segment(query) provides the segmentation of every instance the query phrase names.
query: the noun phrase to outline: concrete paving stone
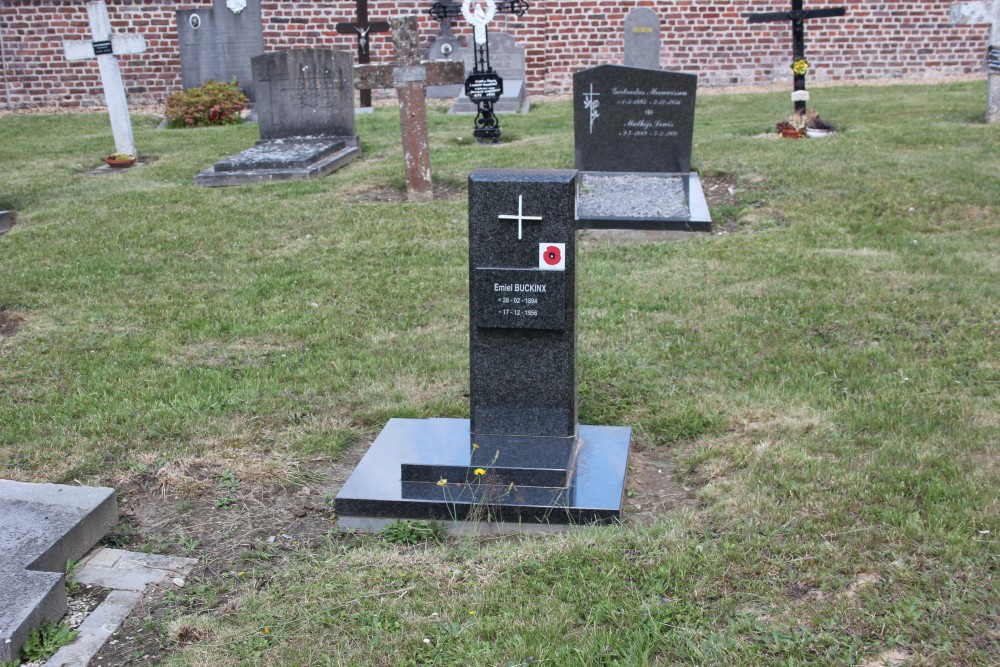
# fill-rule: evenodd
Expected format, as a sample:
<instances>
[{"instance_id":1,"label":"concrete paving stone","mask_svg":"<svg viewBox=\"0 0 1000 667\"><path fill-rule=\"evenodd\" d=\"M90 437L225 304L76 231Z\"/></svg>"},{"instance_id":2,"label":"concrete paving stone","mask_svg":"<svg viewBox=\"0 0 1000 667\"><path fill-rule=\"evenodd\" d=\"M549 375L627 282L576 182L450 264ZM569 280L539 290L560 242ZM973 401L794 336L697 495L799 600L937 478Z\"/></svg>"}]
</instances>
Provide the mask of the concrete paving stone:
<instances>
[{"instance_id":1,"label":"concrete paving stone","mask_svg":"<svg viewBox=\"0 0 1000 667\"><path fill-rule=\"evenodd\" d=\"M141 553L108 548L102 548L95 551L84 560L74 578L76 582L82 585L93 585L120 590L143 591L150 584L161 585L177 577L183 578L196 563L196 559Z\"/></svg>"},{"instance_id":2,"label":"concrete paving stone","mask_svg":"<svg viewBox=\"0 0 1000 667\"><path fill-rule=\"evenodd\" d=\"M79 559L117 523L117 507L113 489L46 484L32 484L0 479L0 662L11 661L19 656L21 647L31 631L43 621L59 619L66 611L66 594L63 574L67 561Z\"/></svg>"}]
</instances>

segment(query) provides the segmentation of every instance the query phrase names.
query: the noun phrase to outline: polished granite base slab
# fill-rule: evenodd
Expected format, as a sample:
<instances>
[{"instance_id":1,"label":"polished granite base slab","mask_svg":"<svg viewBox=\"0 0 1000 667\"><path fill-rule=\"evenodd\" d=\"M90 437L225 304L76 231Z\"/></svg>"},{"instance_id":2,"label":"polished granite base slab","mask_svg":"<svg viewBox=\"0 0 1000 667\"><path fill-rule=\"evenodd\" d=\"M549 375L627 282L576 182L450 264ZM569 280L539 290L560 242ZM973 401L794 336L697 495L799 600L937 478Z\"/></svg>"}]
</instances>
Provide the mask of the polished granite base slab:
<instances>
[{"instance_id":1,"label":"polished granite base slab","mask_svg":"<svg viewBox=\"0 0 1000 667\"><path fill-rule=\"evenodd\" d=\"M582 229L600 230L617 229L663 231L712 232L711 215L699 176L696 172L670 174L662 173L618 172L582 172L583 183L592 183L597 190L588 197L578 196L577 228ZM621 178L630 178L637 184L667 180L676 180L683 200L679 206L672 202L656 202L656 188L650 188L650 195L637 194L633 189L622 188L620 182ZM602 203L599 211L590 211L586 202L588 198ZM663 214L636 213L637 209L664 209ZM608 187L602 190L600 183L603 179L608 181Z\"/></svg>"},{"instance_id":2,"label":"polished granite base slab","mask_svg":"<svg viewBox=\"0 0 1000 667\"><path fill-rule=\"evenodd\" d=\"M468 477L464 470L470 465L470 424L466 419L391 419L336 496L336 510L341 530L376 530L386 522L372 519L400 519L458 521L471 519L515 525L576 525L596 523L612 523L620 519L631 439L631 428L579 425L580 446L569 487L524 486L490 482L495 472L489 468L481 478ZM440 487L436 481L418 480L409 475L405 483L401 471L413 465L439 466L442 471L462 470L462 474Z\"/></svg>"}]
</instances>

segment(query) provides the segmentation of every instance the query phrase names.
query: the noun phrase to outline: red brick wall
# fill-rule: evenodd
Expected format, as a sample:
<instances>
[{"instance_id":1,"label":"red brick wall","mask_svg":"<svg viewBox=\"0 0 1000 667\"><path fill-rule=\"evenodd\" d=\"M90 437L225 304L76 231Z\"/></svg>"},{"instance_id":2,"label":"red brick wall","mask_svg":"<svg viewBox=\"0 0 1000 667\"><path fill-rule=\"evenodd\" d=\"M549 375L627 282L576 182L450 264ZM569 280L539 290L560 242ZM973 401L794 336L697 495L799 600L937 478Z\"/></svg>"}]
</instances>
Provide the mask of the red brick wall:
<instances>
[{"instance_id":1,"label":"red brick wall","mask_svg":"<svg viewBox=\"0 0 1000 667\"><path fill-rule=\"evenodd\" d=\"M637 6L649 6L661 16L661 63L664 68L697 73L704 87L790 80L791 32L788 23L748 26L743 13L789 9L787 0L535 0L525 17L499 15L493 29L509 32L527 49L528 87L532 92L569 92L572 72L585 67L623 60L623 22L628 11ZM807 56L812 64L811 81L931 76L982 71L988 26L950 26L946 23L951 0L876 2L864 0L806 0L806 8L845 6L849 16L807 21ZM0 4L0 108L21 108L45 105L72 106L102 104L102 93L96 65L89 61L70 64L63 59L62 41L90 38L84 0L6 0ZM143 33L149 45L146 54L120 57L131 103L158 104L180 87L175 10L211 6L210 0L106 0L114 31ZM335 33L333 23L354 18L355 0L261 0L266 49L318 47L355 48L354 39ZM409 13L419 14L426 42L438 28L425 13L430 0L369 0L372 20ZM373 60L387 59L392 52L388 36L372 36ZM469 28L460 17L455 23L456 34L468 37Z\"/></svg>"}]
</instances>

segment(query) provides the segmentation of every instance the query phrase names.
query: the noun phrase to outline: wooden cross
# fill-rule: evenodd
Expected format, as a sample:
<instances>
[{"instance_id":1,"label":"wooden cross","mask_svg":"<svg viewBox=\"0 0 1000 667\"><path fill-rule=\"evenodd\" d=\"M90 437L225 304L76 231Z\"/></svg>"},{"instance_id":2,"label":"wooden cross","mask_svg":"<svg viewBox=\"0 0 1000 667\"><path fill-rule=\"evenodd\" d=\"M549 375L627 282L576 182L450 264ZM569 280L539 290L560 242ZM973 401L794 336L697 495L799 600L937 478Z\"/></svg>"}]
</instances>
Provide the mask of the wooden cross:
<instances>
[{"instance_id":1,"label":"wooden cross","mask_svg":"<svg viewBox=\"0 0 1000 667\"><path fill-rule=\"evenodd\" d=\"M64 41L64 53L67 60L74 61L96 58L98 63L117 153L136 156L133 132L127 105L125 89L116 55L143 53L146 49L146 42L143 36L135 34L112 34L107 8L103 0L87 2L90 27L93 39L89 41Z\"/></svg>"},{"instance_id":2,"label":"wooden cross","mask_svg":"<svg viewBox=\"0 0 1000 667\"><path fill-rule=\"evenodd\" d=\"M1000 123L1000 0L964 2L953 3L950 10L950 21L951 25L968 24L991 24L987 55L988 79L988 93L987 118L989 123Z\"/></svg>"},{"instance_id":3,"label":"wooden cross","mask_svg":"<svg viewBox=\"0 0 1000 667\"><path fill-rule=\"evenodd\" d=\"M408 198L411 201L430 201L433 197L426 117L425 87L429 85L443 85L459 83L465 79L464 62L447 60L425 61L419 57L418 19L415 15L390 19L395 61L388 63L355 65L355 88L379 89L394 87L398 96Z\"/></svg>"},{"instance_id":4,"label":"wooden cross","mask_svg":"<svg viewBox=\"0 0 1000 667\"><path fill-rule=\"evenodd\" d=\"M338 33L345 34L355 34L358 39L358 61L361 65L370 63L370 50L369 33L384 33L390 30L390 22L382 21L369 21L368 14L368 0L357 0L357 20L352 23L344 22L336 24L335 28ZM371 93L370 89L360 89L360 107L367 108L372 106Z\"/></svg>"},{"instance_id":5,"label":"wooden cross","mask_svg":"<svg viewBox=\"0 0 1000 667\"><path fill-rule=\"evenodd\" d=\"M774 12L746 14L750 24L785 21L792 22L793 40L793 58L795 62L801 61L805 63L805 20L814 18L837 17L846 15L846 8L842 7L813 10L803 10L803 0L791 0L792 10L785 12ZM805 112L808 95L806 91L806 72L795 71L793 100L796 112Z\"/></svg>"}]
</instances>

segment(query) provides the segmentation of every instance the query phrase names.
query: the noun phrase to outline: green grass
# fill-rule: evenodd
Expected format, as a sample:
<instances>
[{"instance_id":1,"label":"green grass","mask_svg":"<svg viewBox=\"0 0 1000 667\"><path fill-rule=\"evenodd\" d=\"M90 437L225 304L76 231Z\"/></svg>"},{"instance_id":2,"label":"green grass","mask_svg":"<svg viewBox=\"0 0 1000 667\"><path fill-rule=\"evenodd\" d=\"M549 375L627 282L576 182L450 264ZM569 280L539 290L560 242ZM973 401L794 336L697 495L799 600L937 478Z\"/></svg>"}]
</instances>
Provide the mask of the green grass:
<instances>
[{"instance_id":1,"label":"green grass","mask_svg":"<svg viewBox=\"0 0 1000 667\"><path fill-rule=\"evenodd\" d=\"M984 125L985 91L983 83L816 90L812 102L844 131L831 140L766 141L756 137L788 113L787 93L701 97L693 158L707 185L721 175L738 180L736 199L715 214L733 221L735 232L676 243L582 244L579 277L581 422L633 425L636 445L673 462L698 503L651 526L586 530L576 534L502 542L448 541L413 547L371 537L295 554L272 566L270 583L231 584L242 601L233 615L198 609L175 621L203 629L201 642L174 648L170 665L646 665L875 665L879 657L907 656L909 665L987 665L1000 663L1000 604L996 595L1000 417L1000 127ZM18 226L0 241L0 308L24 320L18 333L0 341L0 476L39 481L115 481L151 464L236 453L280 475L292 464L365 446L389 417L467 416L467 229L464 197L424 204L364 203L366 192L403 189L397 112L384 107L357 121L366 156L340 173L319 181L212 190L192 186L196 171L254 142L254 126L155 132L155 118L135 118L138 149L154 163L105 178L82 174L110 150L108 118L98 115L0 117L0 207L17 210ZM478 167L572 167L571 105L542 101L527 116L503 117L505 142L495 149L472 146L470 119L429 112L435 181L461 192L468 170Z\"/></svg>"}]
</instances>

